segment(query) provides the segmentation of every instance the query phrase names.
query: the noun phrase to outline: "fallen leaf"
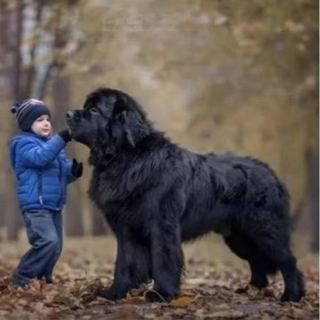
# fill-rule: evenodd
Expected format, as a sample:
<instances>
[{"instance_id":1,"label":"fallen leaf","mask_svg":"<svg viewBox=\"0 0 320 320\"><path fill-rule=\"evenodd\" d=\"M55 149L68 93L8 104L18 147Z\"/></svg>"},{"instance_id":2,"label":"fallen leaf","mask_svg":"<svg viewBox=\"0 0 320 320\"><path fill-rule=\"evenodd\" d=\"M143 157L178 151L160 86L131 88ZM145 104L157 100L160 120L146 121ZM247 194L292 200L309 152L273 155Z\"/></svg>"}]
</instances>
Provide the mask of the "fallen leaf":
<instances>
[{"instance_id":1,"label":"fallen leaf","mask_svg":"<svg viewBox=\"0 0 320 320\"><path fill-rule=\"evenodd\" d=\"M182 296L180 297L179 297L175 299L170 302L170 305L174 307L184 307L190 304L192 300L192 298L186 296Z\"/></svg>"}]
</instances>

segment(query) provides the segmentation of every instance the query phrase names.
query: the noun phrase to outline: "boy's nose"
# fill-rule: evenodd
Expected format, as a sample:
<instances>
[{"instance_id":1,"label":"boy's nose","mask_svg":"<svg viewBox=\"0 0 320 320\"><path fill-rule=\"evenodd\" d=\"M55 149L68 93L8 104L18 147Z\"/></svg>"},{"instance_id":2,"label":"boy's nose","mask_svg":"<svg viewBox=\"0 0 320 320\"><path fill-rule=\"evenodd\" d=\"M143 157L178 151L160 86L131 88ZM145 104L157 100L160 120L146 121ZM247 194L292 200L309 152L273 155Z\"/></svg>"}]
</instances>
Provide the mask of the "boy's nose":
<instances>
[{"instance_id":1,"label":"boy's nose","mask_svg":"<svg viewBox=\"0 0 320 320\"><path fill-rule=\"evenodd\" d=\"M74 112L72 111L70 111L66 113L66 119L70 120L73 116Z\"/></svg>"}]
</instances>

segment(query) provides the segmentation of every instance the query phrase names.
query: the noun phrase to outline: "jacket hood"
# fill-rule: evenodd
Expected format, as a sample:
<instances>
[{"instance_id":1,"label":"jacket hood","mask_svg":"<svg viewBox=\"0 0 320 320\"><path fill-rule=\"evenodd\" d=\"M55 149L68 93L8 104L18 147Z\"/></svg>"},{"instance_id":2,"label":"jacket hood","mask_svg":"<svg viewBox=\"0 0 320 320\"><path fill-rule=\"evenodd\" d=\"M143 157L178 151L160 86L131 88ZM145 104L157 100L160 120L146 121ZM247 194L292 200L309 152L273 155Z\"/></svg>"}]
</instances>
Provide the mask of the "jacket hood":
<instances>
[{"instance_id":1,"label":"jacket hood","mask_svg":"<svg viewBox=\"0 0 320 320\"><path fill-rule=\"evenodd\" d=\"M11 139L9 142L9 155L10 163L13 168L15 168L16 149L18 143L24 136L23 134L19 135L18 135L12 138Z\"/></svg>"}]
</instances>

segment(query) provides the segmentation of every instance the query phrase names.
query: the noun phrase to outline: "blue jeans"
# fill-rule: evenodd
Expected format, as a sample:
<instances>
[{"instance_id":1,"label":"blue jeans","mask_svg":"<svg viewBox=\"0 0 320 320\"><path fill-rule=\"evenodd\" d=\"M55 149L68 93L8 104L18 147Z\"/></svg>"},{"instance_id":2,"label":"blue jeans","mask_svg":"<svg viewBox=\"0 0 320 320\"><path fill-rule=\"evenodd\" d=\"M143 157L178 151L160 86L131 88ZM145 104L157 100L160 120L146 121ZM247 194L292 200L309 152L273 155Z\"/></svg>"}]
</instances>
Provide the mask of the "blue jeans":
<instances>
[{"instance_id":1,"label":"blue jeans","mask_svg":"<svg viewBox=\"0 0 320 320\"><path fill-rule=\"evenodd\" d=\"M31 278L36 278L40 279L44 277L48 282L52 281L52 273L55 265L62 251L63 238L62 217L61 212L57 212L44 209L31 209L23 212L23 216L26 227L27 234L29 242L32 247L25 254L21 259L19 264L11 276L11 281L16 285L24 287L28 284Z\"/></svg>"}]
</instances>

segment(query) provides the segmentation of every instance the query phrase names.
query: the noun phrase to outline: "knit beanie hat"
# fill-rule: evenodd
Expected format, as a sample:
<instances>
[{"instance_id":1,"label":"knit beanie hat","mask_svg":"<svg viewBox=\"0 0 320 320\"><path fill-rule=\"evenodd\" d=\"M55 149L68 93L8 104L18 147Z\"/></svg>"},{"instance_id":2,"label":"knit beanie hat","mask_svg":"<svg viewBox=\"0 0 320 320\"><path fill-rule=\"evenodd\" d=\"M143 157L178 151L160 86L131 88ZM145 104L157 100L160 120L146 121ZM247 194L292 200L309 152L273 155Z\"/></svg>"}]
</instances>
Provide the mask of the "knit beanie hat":
<instances>
[{"instance_id":1,"label":"knit beanie hat","mask_svg":"<svg viewBox=\"0 0 320 320\"><path fill-rule=\"evenodd\" d=\"M41 101L36 99L27 99L29 100L25 100L20 103L18 103L11 107L11 111L16 117L19 127L22 131L28 131L30 130L33 123L37 118L43 115L48 115L50 118L51 114L50 111L46 105Z\"/></svg>"}]
</instances>

